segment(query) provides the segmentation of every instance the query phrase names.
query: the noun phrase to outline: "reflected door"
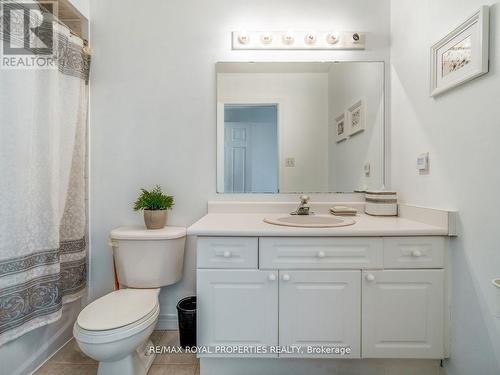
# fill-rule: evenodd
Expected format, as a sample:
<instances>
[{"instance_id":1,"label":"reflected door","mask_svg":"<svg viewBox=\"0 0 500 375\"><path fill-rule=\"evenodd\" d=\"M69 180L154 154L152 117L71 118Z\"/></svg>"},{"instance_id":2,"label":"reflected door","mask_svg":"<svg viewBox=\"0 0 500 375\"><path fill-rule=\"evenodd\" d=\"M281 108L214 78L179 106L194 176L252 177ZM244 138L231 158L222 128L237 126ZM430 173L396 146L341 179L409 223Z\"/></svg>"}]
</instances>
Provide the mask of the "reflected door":
<instances>
[{"instance_id":1,"label":"reflected door","mask_svg":"<svg viewBox=\"0 0 500 375\"><path fill-rule=\"evenodd\" d=\"M278 193L278 173L279 169L278 162L278 135L277 104L224 104L224 193Z\"/></svg>"},{"instance_id":2,"label":"reflected door","mask_svg":"<svg viewBox=\"0 0 500 375\"><path fill-rule=\"evenodd\" d=\"M225 192L239 193L248 192L251 185L251 164L249 164L251 148L249 144L251 142L250 135L250 124L234 123L225 123L225 130Z\"/></svg>"}]
</instances>

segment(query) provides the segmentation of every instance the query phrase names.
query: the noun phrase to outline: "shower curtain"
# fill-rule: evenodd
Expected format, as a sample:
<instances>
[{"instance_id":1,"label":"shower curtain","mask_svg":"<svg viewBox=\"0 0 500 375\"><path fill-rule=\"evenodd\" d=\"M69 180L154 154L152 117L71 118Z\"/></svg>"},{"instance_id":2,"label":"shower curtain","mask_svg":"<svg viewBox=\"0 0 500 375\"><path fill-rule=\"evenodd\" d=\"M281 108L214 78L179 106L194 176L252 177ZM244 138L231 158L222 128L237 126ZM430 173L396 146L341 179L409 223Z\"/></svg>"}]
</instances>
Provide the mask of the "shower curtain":
<instances>
[{"instance_id":1,"label":"shower curtain","mask_svg":"<svg viewBox=\"0 0 500 375\"><path fill-rule=\"evenodd\" d=\"M67 28L54 22L53 26L57 65L56 69L8 70L0 71L0 345L16 338L31 330L58 320L61 316L63 304L79 298L84 294L86 283L86 194L85 190L86 146L86 123L90 58L80 38L73 36Z\"/></svg>"}]
</instances>

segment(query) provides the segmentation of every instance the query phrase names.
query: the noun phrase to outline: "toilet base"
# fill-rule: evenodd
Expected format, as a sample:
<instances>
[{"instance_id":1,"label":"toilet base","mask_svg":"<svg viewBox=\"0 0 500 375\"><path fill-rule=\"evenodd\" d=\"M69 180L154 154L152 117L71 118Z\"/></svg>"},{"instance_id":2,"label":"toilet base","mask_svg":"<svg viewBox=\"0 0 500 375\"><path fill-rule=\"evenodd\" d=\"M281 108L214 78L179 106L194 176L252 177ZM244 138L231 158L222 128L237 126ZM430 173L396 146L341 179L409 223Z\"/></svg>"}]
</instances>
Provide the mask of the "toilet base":
<instances>
[{"instance_id":1,"label":"toilet base","mask_svg":"<svg viewBox=\"0 0 500 375\"><path fill-rule=\"evenodd\" d=\"M155 353L150 353L149 348L154 345L151 340L149 340L140 346L129 355L119 360L111 362L99 362L98 371L97 375L146 375L154 360L156 355Z\"/></svg>"}]
</instances>

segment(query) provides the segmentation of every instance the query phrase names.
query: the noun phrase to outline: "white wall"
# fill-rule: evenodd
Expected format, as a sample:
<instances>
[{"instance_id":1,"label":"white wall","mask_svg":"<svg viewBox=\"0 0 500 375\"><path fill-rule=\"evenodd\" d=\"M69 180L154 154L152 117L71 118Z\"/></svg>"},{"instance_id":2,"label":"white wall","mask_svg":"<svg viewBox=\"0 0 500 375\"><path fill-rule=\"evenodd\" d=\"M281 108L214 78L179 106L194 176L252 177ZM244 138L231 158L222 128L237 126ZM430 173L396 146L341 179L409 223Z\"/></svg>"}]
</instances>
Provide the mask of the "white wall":
<instances>
[{"instance_id":1,"label":"white wall","mask_svg":"<svg viewBox=\"0 0 500 375\"><path fill-rule=\"evenodd\" d=\"M391 52L392 162L392 187L398 191L402 201L420 205L457 209L459 213L460 235L451 241L452 300L451 358L446 366L449 375L496 375L500 373L500 319L494 317L497 307L491 279L500 276L500 199L497 193L500 182L499 153L500 127L500 7L498 3L491 8L490 73L434 99L429 97L429 47L463 21L483 4L492 1L478 0L459 1L453 0L393 0L391 6L392 48ZM419 175L415 168L417 154L430 151L430 170L428 174Z\"/></svg>"},{"instance_id":2,"label":"white wall","mask_svg":"<svg viewBox=\"0 0 500 375\"><path fill-rule=\"evenodd\" d=\"M329 128L334 132L329 137L329 163L330 169L328 187L329 191L343 192L344 191L363 190L367 188L379 189L383 186L384 164L383 146L384 138L384 63L351 63L349 64L333 64L328 74ZM337 143L335 139L336 127L335 118L346 110L360 99L364 100L365 130L350 137L344 141ZM370 163L370 176L365 176L364 167L366 162Z\"/></svg>"},{"instance_id":3,"label":"white wall","mask_svg":"<svg viewBox=\"0 0 500 375\"><path fill-rule=\"evenodd\" d=\"M170 224L189 225L206 213L206 200L219 198L216 193L216 111L215 62L220 61L262 61L387 60L389 55L389 0L309 0L253 0L223 0L215 1L193 0L153 0L139 3L133 0L91 0L92 65L91 126L91 239L90 274L91 298L96 298L113 289L112 262L107 240L109 230L120 225L142 223L141 215L131 210L140 187L161 183L176 199L176 205L170 216ZM232 51L230 31L240 29L328 29L333 26L343 30L366 30L368 47L365 51ZM176 286L165 288L162 294L162 317L175 318L175 304L179 297L195 291L195 250L193 239L188 239L183 281ZM277 199L273 196L253 195L245 199ZM241 199L239 194L223 199Z\"/></svg>"},{"instance_id":4,"label":"white wall","mask_svg":"<svg viewBox=\"0 0 500 375\"><path fill-rule=\"evenodd\" d=\"M250 102L257 103L261 101L278 104L278 128L280 161L279 170L279 191L284 192L328 192L328 77L327 73L218 73L218 103L243 103ZM285 158L295 158L295 167L285 167Z\"/></svg>"}]
</instances>

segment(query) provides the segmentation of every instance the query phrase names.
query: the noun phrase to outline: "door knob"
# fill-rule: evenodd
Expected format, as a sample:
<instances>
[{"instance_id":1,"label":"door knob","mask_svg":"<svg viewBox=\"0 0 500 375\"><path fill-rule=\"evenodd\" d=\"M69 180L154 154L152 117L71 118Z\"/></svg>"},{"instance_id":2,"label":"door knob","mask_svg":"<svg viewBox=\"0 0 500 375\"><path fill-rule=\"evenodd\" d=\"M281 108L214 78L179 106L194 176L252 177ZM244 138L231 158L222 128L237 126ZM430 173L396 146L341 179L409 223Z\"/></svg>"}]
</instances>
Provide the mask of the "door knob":
<instances>
[{"instance_id":1,"label":"door knob","mask_svg":"<svg viewBox=\"0 0 500 375\"><path fill-rule=\"evenodd\" d=\"M288 281L290 280L290 276L288 274L284 274L282 277L283 282L284 281Z\"/></svg>"},{"instance_id":2,"label":"door knob","mask_svg":"<svg viewBox=\"0 0 500 375\"><path fill-rule=\"evenodd\" d=\"M227 258L231 257L231 252L229 251L224 251L223 255L226 259Z\"/></svg>"},{"instance_id":3,"label":"door knob","mask_svg":"<svg viewBox=\"0 0 500 375\"><path fill-rule=\"evenodd\" d=\"M271 281L275 281L276 279L276 275L274 274L269 274L268 276L268 280Z\"/></svg>"},{"instance_id":4,"label":"door knob","mask_svg":"<svg viewBox=\"0 0 500 375\"><path fill-rule=\"evenodd\" d=\"M375 276L372 274L367 274L365 277L366 281L371 282L375 281Z\"/></svg>"},{"instance_id":5,"label":"door knob","mask_svg":"<svg viewBox=\"0 0 500 375\"><path fill-rule=\"evenodd\" d=\"M324 251L319 251L317 255L319 258L324 258L325 256L326 255Z\"/></svg>"},{"instance_id":6,"label":"door knob","mask_svg":"<svg viewBox=\"0 0 500 375\"><path fill-rule=\"evenodd\" d=\"M421 257L423 255L421 251L419 250L413 250L411 253L412 256L415 257Z\"/></svg>"}]
</instances>

